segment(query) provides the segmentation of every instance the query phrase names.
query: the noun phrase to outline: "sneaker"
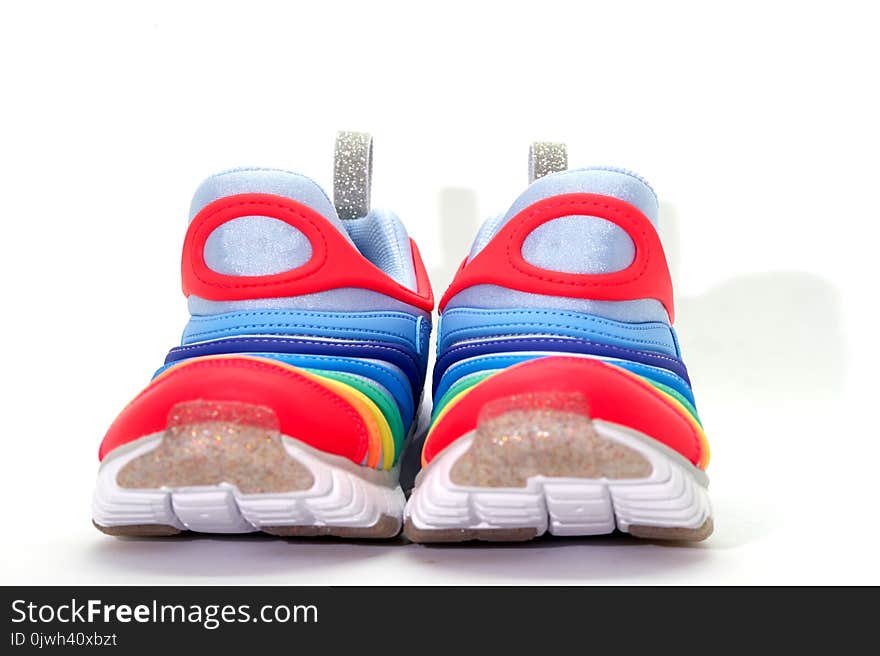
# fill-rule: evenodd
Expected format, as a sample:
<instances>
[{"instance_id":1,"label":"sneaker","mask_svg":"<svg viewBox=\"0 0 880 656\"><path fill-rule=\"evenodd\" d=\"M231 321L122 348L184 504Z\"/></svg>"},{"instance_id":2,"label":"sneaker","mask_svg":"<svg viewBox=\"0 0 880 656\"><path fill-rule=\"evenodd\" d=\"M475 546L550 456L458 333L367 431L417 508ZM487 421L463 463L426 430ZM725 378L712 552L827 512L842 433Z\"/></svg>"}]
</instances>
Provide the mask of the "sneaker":
<instances>
[{"instance_id":1,"label":"sneaker","mask_svg":"<svg viewBox=\"0 0 880 656\"><path fill-rule=\"evenodd\" d=\"M561 144L542 143L532 146L529 186L503 215L486 222L441 302L433 385L433 417L422 451L422 466L406 509L405 533L412 541L526 540L547 532L556 535L596 535L618 531L649 539L702 540L713 531L705 472L709 451L675 333L672 284L658 230L658 201L652 188L640 176L615 168L567 169L567 154Z\"/></svg>"},{"instance_id":2,"label":"sneaker","mask_svg":"<svg viewBox=\"0 0 880 656\"><path fill-rule=\"evenodd\" d=\"M180 346L173 347L147 387L123 409L103 439L93 509L94 524L105 533L125 536L168 535L187 530L208 533L243 533L259 531L285 536L394 537L400 530L405 499L398 482L397 460L415 420L426 373L433 296L418 250L394 213L370 208L371 140L361 133L339 133L336 148L333 203L317 183L300 174L272 169L233 169L206 179L195 193L183 249L182 276L190 314Z\"/></svg>"}]
</instances>

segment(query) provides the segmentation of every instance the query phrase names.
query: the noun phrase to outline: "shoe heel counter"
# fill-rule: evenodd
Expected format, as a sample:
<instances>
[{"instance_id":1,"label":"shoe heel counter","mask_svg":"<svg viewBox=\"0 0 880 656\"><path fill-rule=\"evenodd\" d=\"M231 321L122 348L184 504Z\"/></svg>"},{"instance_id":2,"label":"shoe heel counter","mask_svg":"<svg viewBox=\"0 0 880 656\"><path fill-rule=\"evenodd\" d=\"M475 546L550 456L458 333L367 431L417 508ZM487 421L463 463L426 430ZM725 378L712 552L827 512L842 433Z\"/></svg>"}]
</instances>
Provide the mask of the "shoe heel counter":
<instances>
[{"instance_id":1,"label":"shoe heel counter","mask_svg":"<svg viewBox=\"0 0 880 656\"><path fill-rule=\"evenodd\" d=\"M418 286L415 292L392 279L361 255L349 240L316 211L304 204L288 198L265 193L244 193L224 197L209 203L198 212L190 223L184 242L181 266L183 292L188 298L191 294L211 301L231 301L299 296L343 288L355 288L372 290L427 311L433 308L433 298L427 276L417 248L412 244L413 259ZM246 217L264 217L293 228L296 242L309 242L298 255L287 261L297 264L291 269L257 275L235 275L211 267L206 259L206 249L210 250L212 236L222 226ZM308 254L307 258L302 256L302 251Z\"/></svg>"},{"instance_id":2,"label":"shoe heel counter","mask_svg":"<svg viewBox=\"0 0 880 656\"><path fill-rule=\"evenodd\" d=\"M591 193L575 192L543 198L524 208L503 225L496 235L473 257L464 261L440 303L441 312L456 294L472 286L490 284L527 293L602 301L629 301L639 299L655 299L663 305L672 321L674 317L672 282L663 248L654 225L637 207L616 197ZM593 256L563 258L567 265L579 261L583 268L568 266L569 271L546 268L561 259L551 248L586 250L584 244L565 243L559 238L567 234L580 234L586 237L601 237L604 231L605 252ZM541 241L545 242L540 250L534 246Z\"/></svg>"}]
</instances>

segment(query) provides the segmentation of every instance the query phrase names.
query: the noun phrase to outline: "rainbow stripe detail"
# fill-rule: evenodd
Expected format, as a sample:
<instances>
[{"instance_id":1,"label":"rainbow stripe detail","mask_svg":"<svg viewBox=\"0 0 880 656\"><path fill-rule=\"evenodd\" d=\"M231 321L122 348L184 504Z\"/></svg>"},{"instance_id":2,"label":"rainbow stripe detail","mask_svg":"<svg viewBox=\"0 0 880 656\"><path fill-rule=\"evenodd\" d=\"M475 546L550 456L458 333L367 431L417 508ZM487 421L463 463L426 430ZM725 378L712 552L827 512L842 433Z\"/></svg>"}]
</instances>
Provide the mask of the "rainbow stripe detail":
<instances>
[{"instance_id":1,"label":"rainbow stripe detail","mask_svg":"<svg viewBox=\"0 0 880 656\"><path fill-rule=\"evenodd\" d=\"M164 366L157 371L154 380L189 362L220 357L234 357L268 361L279 367L293 370L326 388L346 401L363 420L369 436L369 449L363 465L379 469L390 469L395 466L415 419L416 407L425 379L431 323L425 317L399 312L318 312L287 310L237 312L192 318L184 333L182 344L169 352Z\"/></svg>"},{"instance_id":2,"label":"rainbow stripe detail","mask_svg":"<svg viewBox=\"0 0 880 656\"><path fill-rule=\"evenodd\" d=\"M227 358L246 359L271 362L274 366L293 371L318 383L346 401L362 419L367 429L369 442L366 460L361 464L374 468L387 470L393 467L402 450L405 434L400 412L391 396L377 386L359 378L342 372L330 372L296 367L270 358L246 355L223 355L207 356L185 360L162 370L153 379L154 383L177 369L198 361Z\"/></svg>"},{"instance_id":3,"label":"rainbow stripe detail","mask_svg":"<svg viewBox=\"0 0 880 656\"><path fill-rule=\"evenodd\" d=\"M699 418L693 405L677 392L661 384L644 377L639 376L623 368L607 363L629 377L649 383L656 393L666 399L694 428L701 444L701 459L697 466L704 469L709 464L710 452L708 441ZM426 440L430 439L432 430L446 414L450 412L459 402L479 385L501 371L487 372L456 384L438 403L432 415L431 424Z\"/></svg>"},{"instance_id":4,"label":"rainbow stripe detail","mask_svg":"<svg viewBox=\"0 0 880 656\"><path fill-rule=\"evenodd\" d=\"M426 445L438 423L475 389L498 374L517 364L553 356L580 357L598 360L631 378L647 383L646 390L660 396L693 427L701 446L700 467L706 467L709 457L708 442L696 408L686 368L680 358L675 334L671 327L663 323L628 324L590 315L571 312L547 312L543 314L536 310L488 310L469 308L456 308L443 315L438 340L438 364L434 373L435 400Z\"/></svg>"}]
</instances>

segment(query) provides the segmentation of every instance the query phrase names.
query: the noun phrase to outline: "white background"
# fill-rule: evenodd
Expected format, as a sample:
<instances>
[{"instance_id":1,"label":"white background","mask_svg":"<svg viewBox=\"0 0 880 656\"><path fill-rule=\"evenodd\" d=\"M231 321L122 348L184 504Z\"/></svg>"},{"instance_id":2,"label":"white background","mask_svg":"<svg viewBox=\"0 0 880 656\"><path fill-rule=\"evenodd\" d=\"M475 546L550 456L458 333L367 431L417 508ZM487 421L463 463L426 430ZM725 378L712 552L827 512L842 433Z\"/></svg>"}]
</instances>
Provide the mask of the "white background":
<instances>
[{"instance_id":1,"label":"white background","mask_svg":"<svg viewBox=\"0 0 880 656\"><path fill-rule=\"evenodd\" d=\"M0 190L2 194L2 508L0 583L570 583L603 582L744 583L880 583L878 489L877 285L878 173L877 19L868 3L738 2L725 11L710 3L544 1L527 3L242 2L236 3L6 3L0 11ZM397 210L422 248L439 296L484 215L504 210L525 185L527 144L534 139L566 140L572 164L610 163L636 169L652 181L662 201L662 231L676 280L680 335L713 451L710 473L717 529L710 541L693 547L670 547L618 537L540 541L518 547L450 547L277 540L268 537L119 540L100 535L90 524L90 499L100 439L116 413L143 385L179 336L187 315L179 286L179 254L190 195L201 178L228 166L255 164L294 168L329 183L335 130L366 129L376 137L374 203Z\"/></svg>"}]
</instances>

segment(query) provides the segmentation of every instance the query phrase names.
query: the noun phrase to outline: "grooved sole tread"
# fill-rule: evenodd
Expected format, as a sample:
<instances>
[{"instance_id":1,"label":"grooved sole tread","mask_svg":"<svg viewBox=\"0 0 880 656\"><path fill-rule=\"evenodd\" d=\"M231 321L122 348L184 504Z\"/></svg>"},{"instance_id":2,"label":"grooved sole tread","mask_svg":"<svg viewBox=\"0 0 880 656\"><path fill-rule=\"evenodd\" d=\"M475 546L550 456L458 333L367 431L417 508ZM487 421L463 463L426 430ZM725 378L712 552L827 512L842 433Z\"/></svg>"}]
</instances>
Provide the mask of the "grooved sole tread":
<instances>
[{"instance_id":1,"label":"grooved sole tread","mask_svg":"<svg viewBox=\"0 0 880 656\"><path fill-rule=\"evenodd\" d=\"M538 533L536 529L529 527L502 529L473 529L469 528L427 529L419 529L408 518L404 525L404 534L411 542L420 543L452 543L472 541L499 542L525 542L537 537Z\"/></svg>"}]
</instances>

